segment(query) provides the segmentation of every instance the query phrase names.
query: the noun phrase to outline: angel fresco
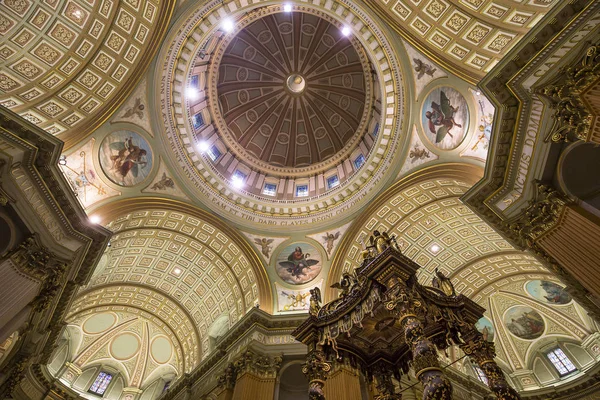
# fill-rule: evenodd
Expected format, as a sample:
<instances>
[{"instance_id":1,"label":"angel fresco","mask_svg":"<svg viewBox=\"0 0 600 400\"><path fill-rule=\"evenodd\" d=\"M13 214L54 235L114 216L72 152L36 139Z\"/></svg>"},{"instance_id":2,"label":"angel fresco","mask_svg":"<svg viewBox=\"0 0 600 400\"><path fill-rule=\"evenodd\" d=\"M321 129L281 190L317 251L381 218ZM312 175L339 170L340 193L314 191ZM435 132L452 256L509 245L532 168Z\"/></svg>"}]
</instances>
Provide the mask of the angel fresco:
<instances>
[{"instance_id":1,"label":"angel fresco","mask_svg":"<svg viewBox=\"0 0 600 400\"><path fill-rule=\"evenodd\" d=\"M331 252L333 249L335 241L340 237L340 233L339 231L335 233L335 234L327 232L326 233L322 238L324 242L326 245L326 249L328 254L331 255Z\"/></svg>"},{"instance_id":2,"label":"angel fresco","mask_svg":"<svg viewBox=\"0 0 600 400\"><path fill-rule=\"evenodd\" d=\"M456 148L462 141L466 134L467 130L469 110L465 98L456 90L450 87L435 88L423 101L422 119L423 128L427 137L439 148L448 150Z\"/></svg>"},{"instance_id":3,"label":"angel fresco","mask_svg":"<svg viewBox=\"0 0 600 400\"><path fill-rule=\"evenodd\" d=\"M121 186L132 186L138 184L147 177L151 170L152 158L150 147L146 141L139 135L133 132L127 131L119 131L111 134L104 139L100 151L100 162L103 170L110 179L115 183Z\"/></svg>"},{"instance_id":4,"label":"angel fresco","mask_svg":"<svg viewBox=\"0 0 600 400\"><path fill-rule=\"evenodd\" d=\"M297 285L306 283L314 279L320 272L322 267L321 262L321 256L318 250L311 245L304 243L298 243L285 247L278 255L276 264L276 272L282 280L288 283Z\"/></svg>"},{"instance_id":5,"label":"angel fresco","mask_svg":"<svg viewBox=\"0 0 600 400\"><path fill-rule=\"evenodd\" d=\"M264 256L268 259L270 256L270 252L272 248L272 244L274 240L275 239L259 238L255 238L254 241L257 245L261 247L261 251Z\"/></svg>"},{"instance_id":6,"label":"angel fresco","mask_svg":"<svg viewBox=\"0 0 600 400\"><path fill-rule=\"evenodd\" d=\"M431 132L436 134L436 143L440 143L445 137L447 135L454 136L449 132L456 126L462 129L462 125L458 123L454 120L454 115L458 110L458 106L451 105L449 100L444 91L441 91L440 104L433 102L431 104L431 110L426 112L426 116L429 121L428 127Z\"/></svg>"}]
</instances>

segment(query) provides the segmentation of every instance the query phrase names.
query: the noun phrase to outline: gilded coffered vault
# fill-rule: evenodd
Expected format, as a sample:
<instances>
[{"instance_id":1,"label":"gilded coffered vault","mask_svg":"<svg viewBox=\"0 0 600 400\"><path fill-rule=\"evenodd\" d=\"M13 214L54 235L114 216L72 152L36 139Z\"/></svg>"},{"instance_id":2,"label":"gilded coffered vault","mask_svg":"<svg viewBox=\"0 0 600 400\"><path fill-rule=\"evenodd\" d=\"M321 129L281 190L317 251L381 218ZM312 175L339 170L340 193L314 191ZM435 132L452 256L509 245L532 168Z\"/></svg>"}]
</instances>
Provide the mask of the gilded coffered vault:
<instances>
[{"instance_id":1,"label":"gilded coffered vault","mask_svg":"<svg viewBox=\"0 0 600 400\"><path fill-rule=\"evenodd\" d=\"M72 400L295 399L299 398L361 400L419 399L427 377L454 387L454 398L483 400L492 393L512 399L592 399L600 381L600 263L600 185L591 172L596 168L600 2L589 0L285 0L164 0L0 0L0 293L0 398ZM382 365L366 371L344 349L334 357L336 338L361 332L339 343L364 342L375 352L399 340L404 350L424 357L393 372ZM402 286L416 287L441 310L446 300L469 315L449 322L448 332L426 325L440 315L421 315ZM383 276L396 268L398 282L364 278L377 252ZM341 315L336 305L352 304L334 325L323 315ZM292 334L296 328L313 324L299 342ZM415 278L402 277L397 263L408 265ZM350 297L356 287L362 288L360 301ZM329 334L316 340L318 329Z\"/></svg>"}]
</instances>

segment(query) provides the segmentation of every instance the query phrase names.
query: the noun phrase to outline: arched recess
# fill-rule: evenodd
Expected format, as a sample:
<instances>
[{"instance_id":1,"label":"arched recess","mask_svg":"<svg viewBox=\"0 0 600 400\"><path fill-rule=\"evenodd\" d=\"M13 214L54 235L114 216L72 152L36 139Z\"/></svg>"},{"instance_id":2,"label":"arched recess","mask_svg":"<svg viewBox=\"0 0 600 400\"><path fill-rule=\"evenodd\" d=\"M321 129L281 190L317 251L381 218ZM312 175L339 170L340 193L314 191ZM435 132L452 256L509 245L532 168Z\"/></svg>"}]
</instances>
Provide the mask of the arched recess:
<instances>
[{"instance_id":1,"label":"arched recess","mask_svg":"<svg viewBox=\"0 0 600 400\"><path fill-rule=\"evenodd\" d=\"M408 225L414 225L425 219L433 212L441 212L448 207L460 207L460 213L452 216L457 218L464 214L478 219L478 223L488 234L497 236L493 231L460 201L459 197L482 177L484 171L479 167L468 164L451 163L453 164L440 164L420 170L396 182L369 205L353 223L343 238L332 261L332 265L327 280L330 284L339 280L343 271L348 271L360 265L360 250L362 250L362 240L366 241L374 229L382 229L397 235L400 246L406 254L427 269L433 271L435 263L427 263L433 260L433 255L421 250L433 241L432 236L427 239L429 243L423 244L424 240L421 235L413 239L408 236ZM325 301L330 301L339 294L328 286L325 292ZM436 226L445 221L443 215ZM513 248L505 241L507 250ZM454 253L448 252L448 257L452 257ZM439 254L449 250L444 248ZM452 238L453 246L457 243ZM439 246L445 246L440 241ZM433 209L426 207L433 205Z\"/></svg>"},{"instance_id":2,"label":"arched recess","mask_svg":"<svg viewBox=\"0 0 600 400\"><path fill-rule=\"evenodd\" d=\"M202 354L200 348L200 335L190 315L172 298L150 288L140 285L133 285L105 285L81 292L73 304L67 317L67 321L73 321L84 316L99 312L113 311L124 311L140 315L152 321L170 334L176 342L181 351L180 358L183 364L185 372L189 372L200 362Z\"/></svg>"},{"instance_id":3,"label":"arched recess","mask_svg":"<svg viewBox=\"0 0 600 400\"><path fill-rule=\"evenodd\" d=\"M145 287L170 298L188 314L198 334L202 357L207 356L210 351L208 330L213 321L225 312L229 317L230 327L251 308L258 304L264 311L271 312L273 303L268 278L261 261L255 251L237 231L209 213L184 203L168 199L146 198L116 201L95 211L114 233L110 247L106 252L108 263L102 271L94 276L83 291L87 291L99 287L130 285Z\"/></svg>"}]
</instances>

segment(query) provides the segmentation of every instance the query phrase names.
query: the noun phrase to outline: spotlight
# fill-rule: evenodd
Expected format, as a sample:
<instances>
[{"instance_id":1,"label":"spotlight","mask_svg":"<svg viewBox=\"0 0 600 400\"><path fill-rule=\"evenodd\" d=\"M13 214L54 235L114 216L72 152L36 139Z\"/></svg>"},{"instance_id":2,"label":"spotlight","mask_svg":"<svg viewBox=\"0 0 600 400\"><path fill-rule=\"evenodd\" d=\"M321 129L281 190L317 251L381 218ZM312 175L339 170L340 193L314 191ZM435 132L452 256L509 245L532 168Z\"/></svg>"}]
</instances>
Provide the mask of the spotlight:
<instances>
[{"instance_id":1,"label":"spotlight","mask_svg":"<svg viewBox=\"0 0 600 400\"><path fill-rule=\"evenodd\" d=\"M440 251L440 249L441 249L439 245L435 244L430 247L432 248L430 248L433 253L436 253Z\"/></svg>"},{"instance_id":2,"label":"spotlight","mask_svg":"<svg viewBox=\"0 0 600 400\"><path fill-rule=\"evenodd\" d=\"M64 166L68 163L67 162L66 156L62 155L59 158L58 163L59 165Z\"/></svg>"},{"instance_id":3,"label":"spotlight","mask_svg":"<svg viewBox=\"0 0 600 400\"><path fill-rule=\"evenodd\" d=\"M78 19L82 17L82 12L79 10L75 10L72 15L76 18Z\"/></svg>"},{"instance_id":4,"label":"spotlight","mask_svg":"<svg viewBox=\"0 0 600 400\"><path fill-rule=\"evenodd\" d=\"M233 31L235 27L234 22L229 18L227 18L223 20L221 26L224 31L229 33Z\"/></svg>"},{"instance_id":5,"label":"spotlight","mask_svg":"<svg viewBox=\"0 0 600 400\"><path fill-rule=\"evenodd\" d=\"M198 91L196 88L192 87L186 87L185 91L185 95L188 99L193 101L194 100L198 99L199 95Z\"/></svg>"},{"instance_id":6,"label":"spotlight","mask_svg":"<svg viewBox=\"0 0 600 400\"><path fill-rule=\"evenodd\" d=\"M173 273L178 276L180 275L182 271L181 269L176 267L175 269L174 267Z\"/></svg>"},{"instance_id":7,"label":"spotlight","mask_svg":"<svg viewBox=\"0 0 600 400\"><path fill-rule=\"evenodd\" d=\"M344 36L349 36L351 32L351 30L348 26L344 26L341 31Z\"/></svg>"},{"instance_id":8,"label":"spotlight","mask_svg":"<svg viewBox=\"0 0 600 400\"><path fill-rule=\"evenodd\" d=\"M292 5L290 4L285 4L283 7L284 12L288 12L288 13L292 11Z\"/></svg>"},{"instance_id":9,"label":"spotlight","mask_svg":"<svg viewBox=\"0 0 600 400\"><path fill-rule=\"evenodd\" d=\"M209 144L205 141L201 141L198 146L200 151L203 153L209 150Z\"/></svg>"},{"instance_id":10,"label":"spotlight","mask_svg":"<svg viewBox=\"0 0 600 400\"><path fill-rule=\"evenodd\" d=\"M96 215L93 215L89 217L89 221L94 224L99 224L101 222L100 217Z\"/></svg>"},{"instance_id":11,"label":"spotlight","mask_svg":"<svg viewBox=\"0 0 600 400\"><path fill-rule=\"evenodd\" d=\"M477 89L476 91L476 95L479 96L481 95L481 91Z\"/></svg>"}]
</instances>

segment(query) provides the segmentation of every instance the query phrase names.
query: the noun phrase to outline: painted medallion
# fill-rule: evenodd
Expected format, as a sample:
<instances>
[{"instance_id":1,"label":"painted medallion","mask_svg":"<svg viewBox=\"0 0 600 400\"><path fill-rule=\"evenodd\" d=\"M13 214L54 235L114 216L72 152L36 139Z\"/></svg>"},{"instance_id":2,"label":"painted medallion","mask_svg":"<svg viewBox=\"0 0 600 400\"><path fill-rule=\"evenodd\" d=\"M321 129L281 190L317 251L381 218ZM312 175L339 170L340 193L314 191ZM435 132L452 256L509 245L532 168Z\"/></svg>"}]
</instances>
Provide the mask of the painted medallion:
<instances>
[{"instance_id":1,"label":"painted medallion","mask_svg":"<svg viewBox=\"0 0 600 400\"><path fill-rule=\"evenodd\" d=\"M444 150L451 150L459 146L465 137L468 131L469 117L469 111L467 103L463 95L453 88L447 87L438 87L429 93L429 95L424 100L422 112L422 123L425 134L430 141L437 147Z\"/></svg>"},{"instance_id":2,"label":"painted medallion","mask_svg":"<svg viewBox=\"0 0 600 400\"><path fill-rule=\"evenodd\" d=\"M552 282L544 280L535 280L527 283L526 288L527 292L533 297L542 302L561 305L566 304L572 301L572 297L566 291L562 286Z\"/></svg>"},{"instance_id":3,"label":"painted medallion","mask_svg":"<svg viewBox=\"0 0 600 400\"><path fill-rule=\"evenodd\" d=\"M276 261L276 272L282 280L290 284L299 285L307 283L317 277L321 270L322 266L322 261L320 252L312 245L305 243L295 243L283 249L279 254Z\"/></svg>"},{"instance_id":4,"label":"painted medallion","mask_svg":"<svg viewBox=\"0 0 600 400\"><path fill-rule=\"evenodd\" d=\"M516 336L523 339L530 340L538 338L543 334L545 328L545 324L543 319L539 313L531 308L526 306L516 306L509 309L504 316L504 323L510 332Z\"/></svg>"},{"instance_id":5,"label":"painted medallion","mask_svg":"<svg viewBox=\"0 0 600 400\"><path fill-rule=\"evenodd\" d=\"M478 331L482 333L483 339L490 342L494 342L495 332L492 322L486 317L482 317L476 322L475 326Z\"/></svg>"},{"instance_id":6,"label":"painted medallion","mask_svg":"<svg viewBox=\"0 0 600 400\"><path fill-rule=\"evenodd\" d=\"M131 131L118 131L110 134L102 141L99 152L99 158L102 169L108 178L113 182L118 185L127 187L134 186L145 180L152 170L152 151L150 146L146 140L140 135Z\"/></svg>"}]
</instances>

